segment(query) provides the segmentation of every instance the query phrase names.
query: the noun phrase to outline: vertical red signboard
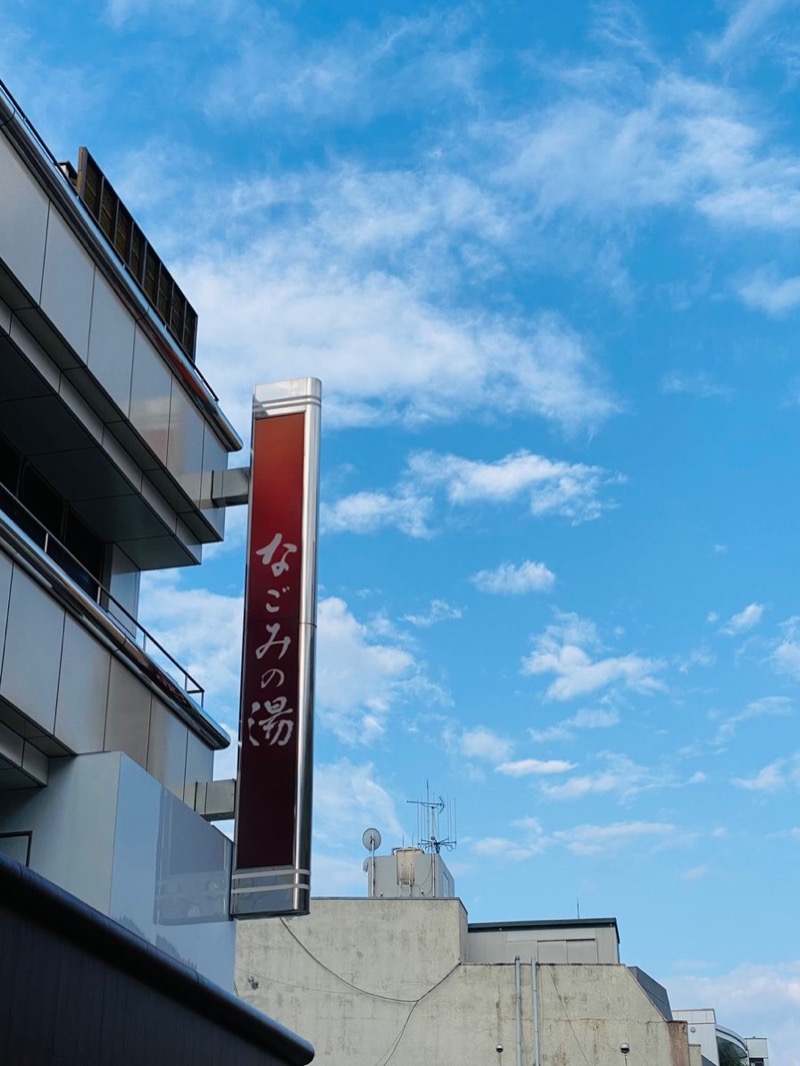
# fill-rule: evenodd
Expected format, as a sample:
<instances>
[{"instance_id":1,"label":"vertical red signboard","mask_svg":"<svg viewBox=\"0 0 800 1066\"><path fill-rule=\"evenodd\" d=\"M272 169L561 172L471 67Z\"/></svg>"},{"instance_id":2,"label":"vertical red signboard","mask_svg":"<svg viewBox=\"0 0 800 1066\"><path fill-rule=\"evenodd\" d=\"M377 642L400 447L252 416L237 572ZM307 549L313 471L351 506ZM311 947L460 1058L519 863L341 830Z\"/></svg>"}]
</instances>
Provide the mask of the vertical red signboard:
<instances>
[{"instance_id":1,"label":"vertical red signboard","mask_svg":"<svg viewBox=\"0 0 800 1066\"><path fill-rule=\"evenodd\" d=\"M234 872L232 890L232 911L236 916L307 913L309 896L311 776L316 584L317 499L318 493L320 382L307 377L256 388L254 399L249 527L248 535Z\"/></svg>"}]
</instances>

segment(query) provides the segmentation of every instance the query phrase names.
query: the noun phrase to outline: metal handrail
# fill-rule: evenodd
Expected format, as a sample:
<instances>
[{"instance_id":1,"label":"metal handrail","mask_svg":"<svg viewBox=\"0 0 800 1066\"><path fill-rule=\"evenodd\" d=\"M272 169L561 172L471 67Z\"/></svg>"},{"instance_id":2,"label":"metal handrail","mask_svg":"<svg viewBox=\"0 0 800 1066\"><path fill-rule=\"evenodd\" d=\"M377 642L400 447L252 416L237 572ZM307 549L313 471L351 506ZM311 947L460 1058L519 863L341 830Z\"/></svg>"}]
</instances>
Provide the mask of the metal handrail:
<instances>
[{"instance_id":1,"label":"metal handrail","mask_svg":"<svg viewBox=\"0 0 800 1066\"><path fill-rule=\"evenodd\" d=\"M202 707L204 702L204 689L197 681L138 620L88 569L6 486L0 483L0 510L13 521L23 536L39 548L74 582L74 578L59 562L59 556L66 556L79 573L84 575L95 589L94 596L79 585L84 595L90 598L103 613L118 624L122 624L127 634L131 634L136 645L152 658L151 648L155 648L159 654L165 658L177 674L185 693L190 696ZM22 527L14 514L15 510L20 511L38 535L38 539L26 528ZM107 607L110 603L132 624L130 628ZM53 545L57 548L57 555L50 550Z\"/></svg>"}]
</instances>

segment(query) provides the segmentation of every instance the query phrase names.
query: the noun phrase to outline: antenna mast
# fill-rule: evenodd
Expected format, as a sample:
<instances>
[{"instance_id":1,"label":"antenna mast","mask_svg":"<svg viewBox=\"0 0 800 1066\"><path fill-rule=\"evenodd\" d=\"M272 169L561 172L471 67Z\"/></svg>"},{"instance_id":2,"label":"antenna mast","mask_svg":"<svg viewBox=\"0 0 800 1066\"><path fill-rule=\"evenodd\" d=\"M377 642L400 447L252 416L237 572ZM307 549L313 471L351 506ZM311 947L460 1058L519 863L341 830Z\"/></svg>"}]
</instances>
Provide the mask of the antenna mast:
<instances>
[{"instance_id":1,"label":"antenna mast","mask_svg":"<svg viewBox=\"0 0 800 1066\"><path fill-rule=\"evenodd\" d=\"M442 849L454 850L457 844L456 833L456 817L455 800L446 802L442 796L431 797L429 782L426 782L426 800L406 801L417 806L417 838L419 846L428 853L440 854ZM439 826L440 817L446 811L446 832L443 836Z\"/></svg>"}]
</instances>

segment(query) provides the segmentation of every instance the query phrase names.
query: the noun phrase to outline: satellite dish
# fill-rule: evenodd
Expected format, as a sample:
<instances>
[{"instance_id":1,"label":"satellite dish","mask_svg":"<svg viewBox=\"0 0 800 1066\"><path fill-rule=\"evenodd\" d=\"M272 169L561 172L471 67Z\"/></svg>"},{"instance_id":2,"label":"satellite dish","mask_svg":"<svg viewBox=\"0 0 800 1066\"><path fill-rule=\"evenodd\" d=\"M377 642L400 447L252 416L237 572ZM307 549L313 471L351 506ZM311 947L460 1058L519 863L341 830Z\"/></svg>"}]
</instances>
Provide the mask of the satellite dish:
<instances>
[{"instance_id":1,"label":"satellite dish","mask_svg":"<svg viewBox=\"0 0 800 1066\"><path fill-rule=\"evenodd\" d=\"M362 842L365 848L372 853L374 853L380 845L382 840L380 832L374 828L367 828L362 835Z\"/></svg>"}]
</instances>

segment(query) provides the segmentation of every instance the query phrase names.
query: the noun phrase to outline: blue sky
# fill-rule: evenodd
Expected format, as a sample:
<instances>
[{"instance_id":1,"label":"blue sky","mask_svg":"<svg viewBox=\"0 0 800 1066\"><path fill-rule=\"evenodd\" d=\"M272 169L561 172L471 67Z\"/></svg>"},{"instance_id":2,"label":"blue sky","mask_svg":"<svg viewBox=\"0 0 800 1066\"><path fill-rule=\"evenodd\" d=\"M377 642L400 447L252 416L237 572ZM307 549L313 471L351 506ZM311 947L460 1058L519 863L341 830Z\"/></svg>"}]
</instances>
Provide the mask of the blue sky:
<instances>
[{"instance_id":1,"label":"blue sky","mask_svg":"<svg viewBox=\"0 0 800 1066\"><path fill-rule=\"evenodd\" d=\"M244 436L253 384L308 374L323 379L324 413L314 888L317 894L363 893L361 830L376 824L387 847L411 842L425 786L457 801L459 846L448 858L472 921L616 915L623 957L668 985L674 1007L714 1006L723 1025L769 1036L775 1062L800 1063L800 952L796 916L800 787L799 408L800 34L797 5L783 0L702 3L441 4L219 0L114 0L92 3L3 0L0 74L60 159L88 145L200 312L198 362ZM230 515L228 540L198 569L148 577L144 617L207 686L209 711L235 730L240 640L244 513Z\"/></svg>"}]
</instances>

